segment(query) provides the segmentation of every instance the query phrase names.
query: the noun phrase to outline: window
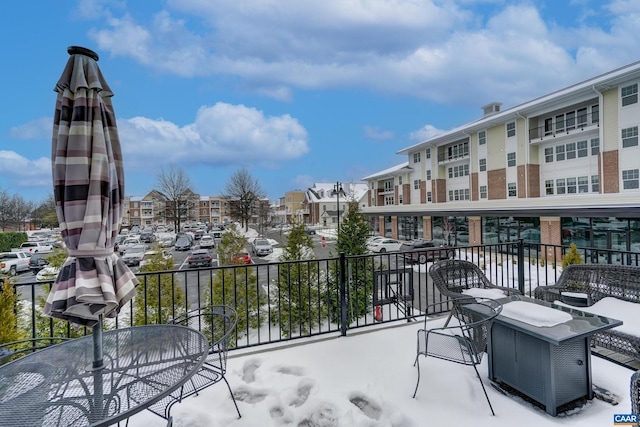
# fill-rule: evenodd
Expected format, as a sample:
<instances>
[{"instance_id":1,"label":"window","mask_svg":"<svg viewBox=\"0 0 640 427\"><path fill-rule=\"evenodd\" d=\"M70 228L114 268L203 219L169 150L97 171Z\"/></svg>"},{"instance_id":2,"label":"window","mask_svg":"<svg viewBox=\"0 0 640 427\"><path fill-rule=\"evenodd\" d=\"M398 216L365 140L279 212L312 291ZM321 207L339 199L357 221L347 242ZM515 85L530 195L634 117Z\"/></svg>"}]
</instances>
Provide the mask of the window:
<instances>
[{"instance_id":1,"label":"window","mask_svg":"<svg viewBox=\"0 0 640 427\"><path fill-rule=\"evenodd\" d=\"M564 145L559 145L558 147L557 145L555 149L556 153L556 159L557 161L561 161L565 160L565 149Z\"/></svg>"},{"instance_id":2,"label":"window","mask_svg":"<svg viewBox=\"0 0 640 427\"><path fill-rule=\"evenodd\" d=\"M509 122L511 123L507 123L506 127L507 131L507 137L512 137L516 135L516 129L515 122Z\"/></svg>"},{"instance_id":3,"label":"window","mask_svg":"<svg viewBox=\"0 0 640 427\"><path fill-rule=\"evenodd\" d=\"M431 180L431 170L427 170L426 173L426 178L427 180Z\"/></svg>"},{"instance_id":4,"label":"window","mask_svg":"<svg viewBox=\"0 0 640 427\"><path fill-rule=\"evenodd\" d=\"M580 176L582 177L578 177L578 192L581 193L587 193L589 190L589 183L588 176Z\"/></svg>"},{"instance_id":5,"label":"window","mask_svg":"<svg viewBox=\"0 0 640 427\"><path fill-rule=\"evenodd\" d=\"M598 193L599 191L599 176L597 175L593 175L592 174L591 179L592 192Z\"/></svg>"},{"instance_id":6,"label":"window","mask_svg":"<svg viewBox=\"0 0 640 427\"><path fill-rule=\"evenodd\" d=\"M486 171L486 158L481 158L483 159L479 159L479 171L484 172L482 171Z\"/></svg>"},{"instance_id":7,"label":"window","mask_svg":"<svg viewBox=\"0 0 640 427\"><path fill-rule=\"evenodd\" d=\"M623 188L626 189L638 189L640 186L639 169L633 169L629 170L622 170Z\"/></svg>"},{"instance_id":8,"label":"window","mask_svg":"<svg viewBox=\"0 0 640 427\"><path fill-rule=\"evenodd\" d=\"M432 200L432 192L430 191L426 193L427 202L431 202Z\"/></svg>"},{"instance_id":9,"label":"window","mask_svg":"<svg viewBox=\"0 0 640 427\"><path fill-rule=\"evenodd\" d=\"M566 129L568 130L575 129L575 121L576 113L574 112L568 112L566 115Z\"/></svg>"},{"instance_id":10,"label":"window","mask_svg":"<svg viewBox=\"0 0 640 427\"><path fill-rule=\"evenodd\" d=\"M483 145L486 144L486 131L480 131L478 134L478 141L479 145Z\"/></svg>"},{"instance_id":11,"label":"window","mask_svg":"<svg viewBox=\"0 0 640 427\"><path fill-rule=\"evenodd\" d=\"M638 146L638 126L630 128L622 129L621 132L622 140L622 144L623 148L626 148L634 146Z\"/></svg>"},{"instance_id":12,"label":"window","mask_svg":"<svg viewBox=\"0 0 640 427\"><path fill-rule=\"evenodd\" d=\"M487 186L485 185L481 186L480 185L479 191L480 189L480 198L482 199L486 199L487 197Z\"/></svg>"},{"instance_id":13,"label":"window","mask_svg":"<svg viewBox=\"0 0 640 427\"><path fill-rule=\"evenodd\" d=\"M592 123L598 123L599 121L599 105L595 104L597 105L592 106L591 109L591 117Z\"/></svg>"},{"instance_id":14,"label":"window","mask_svg":"<svg viewBox=\"0 0 640 427\"><path fill-rule=\"evenodd\" d=\"M416 152L418 153L413 153L413 163L419 163L420 161L420 152Z\"/></svg>"},{"instance_id":15,"label":"window","mask_svg":"<svg viewBox=\"0 0 640 427\"><path fill-rule=\"evenodd\" d=\"M426 150L426 159L431 159L431 150L432 149L428 148Z\"/></svg>"},{"instance_id":16,"label":"window","mask_svg":"<svg viewBox=\"0 0 640 427\"><path fill-rule=\"evenodd\" d=\"M552 134L553 130L553 119L551 118L547 118L544 123L545 135L549 135Z\"/></svg>"},{"instance_id":17,"label":"window","mask_svg":"<svg viewBox=\"0 0 640 427\"><path fill-rule=\"evenodd\" d=\"M453 196L454 198L453 194L453 190L449 190L449 201L453 201L454 200Z\"/></svg>"},{"instance_id":18,"label":"window","mask_svg":"<svg viewBox=\"0 0 640 427\"><path fill-rule=\"evenodd\" d=\"M402 185L402 176L399 176L398 179L398 185Z\"/></svg>"},{"instance_id":19,"label":"window","mask_svg":"<svg viewBox=\"0 0 640 427\"><path fill-rule=\"evenodd\" d=\"M576 157L576 143L570 143L566 144L566 159L575 159Z\"/></svg>"},{"instance_id":20,"label":"window","mask_svg":"<svg viewBox=\"0 0 640 427\"><path fill-rule=\"evenodd\" d=\"M453 178L453 168L448 168L448 176L449 178Z\"/></svg>"},{"instance_id":21,"label":"window","mask_svg":"<svg viewBox=\"0 0 640 427\"><path fill-rule=\"evenodd\" d=\"M591 139L591 155L597 155L599 152L599 138L595 138Z\"/></svg>"},{"instance_id":22,"label":"window","mask_svg":"<svg viewBox=\"0 0 640 427\"><path fill-rule=\"evenodd\" d=\"M415 180L413 181L414 185L414 189L420 189L420 180Z\"/></svg>"},{"instance_id":23,"label":"window","mask_svg":"<svg viewBox=\"0 0 640 427\"><path fill-rule=\"evenodd\" d=\"M134 204L134 208L138 208L138 202L134 202L133 206Z\"/></svg>"},{"instance_id":24,"label":"window","mask_svg":"<svg viewBox=\"0 0 640 427\"><path fill-rule=\"evenodd\" d=\"M398 195L398 202L400 205L403 204L403 195Z\"/></svg>"},{"instance_id":25,"label":"window","mask_svg":"<svg viewBox=\"0 0 640 427\"><path fill-rule=\"evenodd\" d=\"M576 182L576 178L572 177L573 178L567 178L566 182L567 184L567 193L570 194L575 194L577 191Z\"/></svg>"},{"instance_id":26,"label":"window","mask_svg":"<svg viewBox=\"0 0 640 427\"><path fill-rule=\"evenodd\" d=\"M550 148L545 148L544 152L545 154L545 163L549 163L553 162L554 155L553 154L553 148L549 147Z\"/></svg>"},{"instance_id":27,"label":"window","mask_svg":"<svg viewBox=\"0 0 640 427\"><path fill-rule=\"evenodd\" d=\"M556 131L560 131L564 130L564 115L557 115L556 118Z\"/></svg>"},{"instance_id":28,"label":"window","mask_svg":"<svg viewBox=\"0 0 640 427\"><path fill-rule=\"evenodd\" d=\"M375 183L373 182L371 182L371 189L374 189L375 187Z\"/></svg>"},{"instance_id":29,"label":"window","mask_svg":"<svg viewBox=\"0 0 640 427\"><path fill-rule=\"evenodd\" d=\"M392 180L388 180L384 182L384 190L387 191L392 191L394 186L393 182Z\"/></svg>"},{"instance_id":30,"label":"window","mask_svg":"<svg viewBox=\"0 0 640 427\"><path fill-rule=\"evenodd\" d=\"M566 193L565 180L566 179L557 179L556 182L556 194L564 194Z\"/></svg>"},{"instance_id":31,"label":"window","mask_svg":"<svg viewBox=\"0 0 640 427\"><path fill-rule=\"evenodd\" d=\"M586 140L584 141L578 141L577 144L577 152L578 158L588 157L588 144Z\"/></svg>"},{"instance_id":32,"label":"window","mask_svg":"<svg viewBox=\"0 0 640 427\"><path fill-rule=\"evenodd\" d=\"M517 196L517 192L516 183L514 182L510 183L508 183L508 197L515 197Z\"/></svg>"},{"instance_id":33,"label":"window","mask_svg":"<svg viewBox=\"0 0 640 427\"><path fill-rule=\"evenodd\" d=\"M587 124L587 119L588 117L587 112L587 108L582 108L577 111L577 120L578 126L582 127Z\"/></svg>"},{"instance_id":34,"label":"window","mask_svg":"<svg viewBox=\"0 0 640 427\"><path fill-rule=\"evenodd\" d=\"M394 197L392 196L385 196L385 205L394 205Z\"/></svg>"},{"instance_id":35,"label":"window","mask_svg":"<svg viewBox=\"0 0 640 427\"><path fill-rule=\"evenodd\" d=\"M623 87L621 88L622 106L625 106L637 103L638 101L638 87L637 83L629 86Z\"/></svg>"},{"instance_id":36,"label":"window","mask_svg":"<svg viewBox=\"0 0 640 427\"><path fill-rule=\"evenodd\" d=\"M546 180L545 183L545 194L548 195L553 195L554 193L554 181L552 180Z\"/></svg>"},{"instance_id":37,"label":"window","mask_svg":"<svg viewBox=\"0 0 640 427\"><path fill-rule=\"evenodd\" d=\"M508 167L511 167L516 166L516 153L514 152L512 152L507 154L507 163Z\"/></svg>"}]
</instances>

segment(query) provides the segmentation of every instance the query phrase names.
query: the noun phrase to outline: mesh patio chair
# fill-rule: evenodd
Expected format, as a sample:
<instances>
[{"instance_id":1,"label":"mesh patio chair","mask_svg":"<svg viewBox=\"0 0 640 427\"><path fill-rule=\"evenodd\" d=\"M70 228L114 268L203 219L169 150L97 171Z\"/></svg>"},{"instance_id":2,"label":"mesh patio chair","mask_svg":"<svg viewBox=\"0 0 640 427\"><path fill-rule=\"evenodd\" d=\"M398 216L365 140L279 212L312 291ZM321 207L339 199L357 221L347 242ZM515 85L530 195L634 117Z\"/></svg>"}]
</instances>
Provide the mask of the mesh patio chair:
<instances>
[{"instance_id":1,"label":"mesh patio chair","mask_svg":"<svg viewBox=\"0 0 640 427\"><path fill-rule=\"evenodd\" d=\"M231 307L220 305L213 305L188 311L184 314L175 318L171 323L189 327L201 331L208 339L210 344L209 353L202 367L183 388L178 396L173 399L166 407L164 417L170 420L170 409L173 404L179 402L183 398L193 394L197 395L200 391L223 380L226 384L238 414L238 418L242 418L232 390L226 378L227 355L230 341L234 335L237 322L237 311Z\"/></svg>"},{"instance_id":2,"label":"mesh patio chair","mask_svg":"<svg viewBox=\"0 0 640 427\"><path fill-rule=\"evenodd\" d=\"M429 269L429 273L440 294L452 300L469 298L469 295L463 294L463 291L474 288L498 290L503 292L505 296L516 295L522 295L518 289L494 285L485 275L478 265L464 260L453 259L451 260L444 260L433 264ZM454 304L453 308L445 324L446 327L453 316L457 316L456 308L460 304Z\"/></svg>"},{"instance_id":3,"label":"mesh patio chair","mask_svg":"<svg viewBox=\"0 0 640 427\"><path fill-rule=\"evenodd\" d=\"M630 388L631 406L631 413L636 414L640 414L640 369L632 375L631 380Z\"/></svg>"},{"instance_id":4,"label":"mesh patio chair","mask_svg":"<svg viewBox=\"0 0 640 427\"><path fill-rule=\"evenodd\" d=\"M420 382L420 368L419 359L420 355L428 356L464 365L472 366L480 383L492 413L495 414L487 393L477 368L486 349L491 327L494 319L502 311L502 305L497 301L488 299L476 300L472 298L466 298L463 304L459 304L460 300L454 300L454 305L458 305L457 309L458 317L458 324L450 326L427 328L429 317L425 316L425 327L417 332L417 354L414 364L419 372L413 397L415 398Z\"/></svg>"}]
</instances>

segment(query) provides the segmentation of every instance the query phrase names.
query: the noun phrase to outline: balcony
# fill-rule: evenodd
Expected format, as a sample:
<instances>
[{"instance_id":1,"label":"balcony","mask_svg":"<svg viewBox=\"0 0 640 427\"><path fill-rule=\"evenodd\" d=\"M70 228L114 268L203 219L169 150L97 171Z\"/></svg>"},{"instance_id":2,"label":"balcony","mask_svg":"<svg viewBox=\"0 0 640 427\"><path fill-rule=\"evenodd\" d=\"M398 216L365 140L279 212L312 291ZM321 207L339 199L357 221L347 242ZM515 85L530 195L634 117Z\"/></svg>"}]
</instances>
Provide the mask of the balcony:
<instances>
[{"instance_id":1,"label":"balcony","mask_svg":"<svg viewBox=\"0 0 640 427\"><path fill-rule=\"evenodd\" d=\"M568 136L574 136L579 133L596 130L599 126L599 117L591 114L585 114L569 119L549 121L542 126L531 128L529 131L529 142L532 144L548 141L551 139Z\"/></svg>"},{"instance_id":2,"label":"balcony","mask_svg":"<svg viewBox=\"0 0 640 427\"><path fill-rule=\"evenodd\" d=\"M454 162L462 160L468 160L470 157L470 153L468 148L457 152L449 153L438 153L438 164L444 164Z\"/></svg>"}]
</instances>

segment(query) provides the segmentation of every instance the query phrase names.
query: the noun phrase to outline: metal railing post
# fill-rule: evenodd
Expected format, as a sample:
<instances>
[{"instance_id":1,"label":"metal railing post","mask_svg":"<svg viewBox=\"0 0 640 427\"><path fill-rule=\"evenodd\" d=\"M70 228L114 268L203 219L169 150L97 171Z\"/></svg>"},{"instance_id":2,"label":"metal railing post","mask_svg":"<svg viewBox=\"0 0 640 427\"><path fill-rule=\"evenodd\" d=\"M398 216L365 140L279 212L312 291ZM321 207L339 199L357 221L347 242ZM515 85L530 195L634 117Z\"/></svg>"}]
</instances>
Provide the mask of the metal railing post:
<instances>
[{"instance_id":1,"label":"metal railing post","mask_svg":"<svg viewBox=\"0 0 640 427\"><path fill-rule=\"evenodd\" d=\"M341 252L339 256L340 284L340 296L341 318L341 335L346 337L347 331L347 321L346 288L346 260L345 253Z\"/></svg>"},{"instance_id":2,"label":"metal railing post","mask_svg":"<svg viewBox=\"0 0 640 427\"><path fill-rule=\"evenodd\" d=\"M518 288L522 295L524 295L525 282L524 271L525 273L524 266L524 242L521 237L518 241L517 259L518 273Z\"/></svg>"}]
</instances>

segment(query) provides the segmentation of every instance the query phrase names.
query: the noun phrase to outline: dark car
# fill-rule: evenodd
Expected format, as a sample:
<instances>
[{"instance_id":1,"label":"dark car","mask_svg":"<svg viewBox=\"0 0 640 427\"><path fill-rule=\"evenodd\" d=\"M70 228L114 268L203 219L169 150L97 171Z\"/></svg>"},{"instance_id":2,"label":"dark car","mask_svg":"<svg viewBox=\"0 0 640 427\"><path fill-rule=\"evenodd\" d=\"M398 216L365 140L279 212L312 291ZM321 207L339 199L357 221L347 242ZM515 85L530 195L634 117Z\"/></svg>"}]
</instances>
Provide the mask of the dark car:
<instances>
[{"instance_id":1,"label":"dark car","mask_svg":"<svg viewBox=\"0 0 640 427\"><path fill-rule=\"evenodd\" d=\"M47 256L51 254L48 253L34 253L30 258L28 263L29 269L33 274L37 274L42 268L46 267L49 263L47 260Z\"/></svg>"},{"instance_id":2,"label":"dark car","mask_svg":"<svg viewBox=\"0 0 640 427\"><path fill-rule=\"evenodd\" d=\"M308 235L315 235L316 233L317 232L313 229L308 227L307 226L305 230Z\"/></svg>"},{"instance_id":3,"label":"dark car","mask_svg":"<svg viewBox=\"0 0 640 427\"><path fill-rule=\"evenodd\" d=\"M177 251L186 251L192 248L192 240L185 236L180 236L177 240L173 248Z\"/></svg>"},{"instance_id":4,"label":"dark car","mask_svg":"<svg viewBox=\"0 0 640 427\"><path fill-rule=\"evenodd\" d=\"M452 259L456 253L452 247L438 245L432 241L419 239L403 243L399 249L404 259L409 263L418 263L422 264L443 259Z\"/></svg>"},{"instance_id":5,"label":"dark car","mask_svg":"<svg viewBox=\"0 0 640 427\"><path fill-rule=\"evenodd\" d=\"M151 232L146 232L146 231L141 234L140 233L140 238L141 242L146 243L152 243L156 241L156 236Z\"/></svg>"},{"instance_id":6,"label":"dark car","mask_svg":"<svg viewBox=\"0 0 640 427\"><path fill-rule=\"evenodd\" d=\"M197 249L192 251L188 259L188 264L190 268L199 266L210 267L212 266L212 257L207 249Z\"/></svg>"}]
</instances>

